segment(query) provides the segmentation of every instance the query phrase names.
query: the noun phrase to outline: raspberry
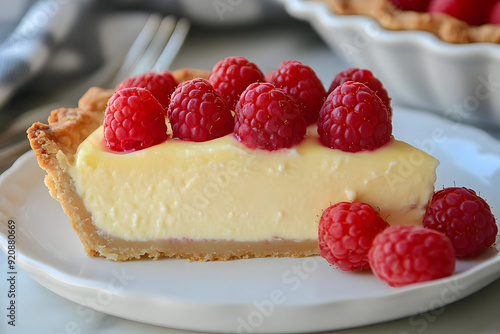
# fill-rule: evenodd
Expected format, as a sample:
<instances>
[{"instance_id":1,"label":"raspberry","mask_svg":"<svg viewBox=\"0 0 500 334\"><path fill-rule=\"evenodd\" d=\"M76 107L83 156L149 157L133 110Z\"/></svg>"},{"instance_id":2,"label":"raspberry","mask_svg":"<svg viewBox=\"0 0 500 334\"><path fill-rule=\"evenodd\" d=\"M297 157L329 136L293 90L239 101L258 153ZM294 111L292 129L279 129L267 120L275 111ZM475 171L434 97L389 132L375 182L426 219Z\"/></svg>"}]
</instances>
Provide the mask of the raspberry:
<instances>
[{"instance_id":1,"label":"raspberry","mask_svg":"<svg viewBox=\"0 0 500 334\"><path fill-rule=\"evenodd\" d=\"M282 90L269 83L253 83L242 93L237 105L235 113L235 126L234 131L236 138L248 147L254 149L256 148L269 150L270 151L292 146L300 142L304 138L306 131L306 124L298 106L294 100Z\"/></svg>"},{"instance_id":2,"label":"raspberry","mask_svg":"<svg viewBox=\"0 0 500 334\"><path fill-rule=\"evenodd\" d=\"M318 124L318 132L322 143L326 146L348 152L356 152L366 150L374 150L384 145L390 140L392 131L392 124L386 107L382 101L373 91L363 84L357 82L349 81L342 84L329 94L320 112Z\"/></svg>"},{"instance_id":3,"label":"raspberry","mask_svg":"<svg viewBox=\"0 0 500 334\"><path fill-rule=\"evenodd\" d=\"M161 143L167 139L167 127L164 114L164 109L148 89L141 88L127 88L116 91L109 100L105 111L104 128L104 136L107 147L111 150L121 152L128 152L143 149Z\"/></svg>"},{"instance_id":4,"label":"raspberry","mask_svg":"<svg viewBox=\"0 0 500 334\"><path fill-rule=\"evenodd\" d=\"M327 260L330 264L337 265L340 269L345 271L366 269L369 268L368 255L373 240L376 235L389 226L374 210L371 206L365 203L356 203L342 202L331 206L323 212L322 216L319 223L319 244L321 256Z\"/></svg>"},{"instance_id":5,"label":"raspberry","mask_svg":"<svg viewBox=\"0 0 500 334\"><path fill-rule=\"evenodd\" d=\"M337 74L331 84L328 93L329 94L337 87L342 84L348 81L353 81L362 83L375 92L379 98L381 98L387 108L389 112L389 117L392 117L392 113L391 100L387 92L382 83L379 79L374 76L372 72L366 69L353 68L349 68Z\"/></svg>"},{"instance_id":6,"label":"raspberry","mask_svg":"<svg viewBox=\"0 0 500 334\"><path fill-rule=\"evenodd\" d=\"M117 85L115 90L122 90L120 89L135 87L148 89L166 110L170 102L170 98L178 83L173 76L171 72L167 71L162 72L149 72L125 79Z\"/></svg>"},{"instance_id":7,"label":"raspberry","mask_svg":"<svg viewBox=\"0 0 500 334\"><path fill-rule=\"evenodd\" d=\"M369 261L371 268L375 275L393 287L428 281L445 277L452 275L455 269L455 253L450 240L442 233L419 226L391 226L375 237L371 248L369 252Z\"/></svg>"},{"instance_id":8,"label":"raspberry","mask_svg":"<svg viewBox=\"0 0 500 334\"><path fill-rule=\"evenodd\" d=\"M269 74L270 78L269 82L282 89L297 101L307 124L310 124L318 120L319 111L323 104L326 97L326 92L323 85L312 68L297 61L285 61L274 71Z\"/></svg>"},{"instance_id":9,"label":"raspberry","mask_svg":"<svg viewBox=\"0 0 500 334\"><path fill-rule=\"evenodd\" d=\"M456 187L451 187L436 192L428 205L422 226L436 230L443 233L449 237L454 247L457 258L479 253L490 247L495 241L498 230L495 219L488 204L471 189Z\"/></svg>"},{"instance_id":10,"label":"raspberry","mask_svg":"<svg viewBox=\"0 0 500 334\"><path fill-rule=\"evenodd\" d=\"M490 10L490 11L487 22L490 24L500 24L500 1L496 1Z\"/></svg>"},{"instance_id":11,"label":"raspberry","mask_svg":"<svg viewBox=\"0 0 500 334\"><path fill-rule=\"evenodd\" d=\"M410 10L420 12L425 12L427 9L430 2L430 0L390 0L396 7L402 10Z\"/></svg>"},{"instance_id":12,"label":"raspberry","mask_svg":"<svg viewBox=\"0 0 500 334\"><path fill-rule=\"evenodd\" d=\"M487 19L487 15L491 6L492 0L480 0L476 1L464 0L431 0L428 9L428 13L442 13L450 15L471 25L480 25L486 23Z\"/></svg>"},{"instance_id":13,"label":"raspberry","mask_svg":"<svg viewBox=\"0 0 500 334\"><path fill-rule=\"evenodd\" d=\"M243 57L228 57L218 62L214 67L213 70L208 79L215 89L222 97L226 102L227 106L233 111L241 94L249 84L256 82L261 82L265 81L264 75L256 65Z\"/></svg>"},{"instance_id":14,"label":"raspberry","mask_svg":"<svg viewBox=\"0 0 500 334\"><path fill-rule=\"evenodd\" d=\"M234 122L231 112L222 98L213 88L211 84L205 79L200 78L196 78L191 80L181 83L176 89L172 95L170 104L167 112L169 120L171 124L174 137L186 140L198 142L206 141L224 136L232 131Z\"/></svg>"}]
</instances>

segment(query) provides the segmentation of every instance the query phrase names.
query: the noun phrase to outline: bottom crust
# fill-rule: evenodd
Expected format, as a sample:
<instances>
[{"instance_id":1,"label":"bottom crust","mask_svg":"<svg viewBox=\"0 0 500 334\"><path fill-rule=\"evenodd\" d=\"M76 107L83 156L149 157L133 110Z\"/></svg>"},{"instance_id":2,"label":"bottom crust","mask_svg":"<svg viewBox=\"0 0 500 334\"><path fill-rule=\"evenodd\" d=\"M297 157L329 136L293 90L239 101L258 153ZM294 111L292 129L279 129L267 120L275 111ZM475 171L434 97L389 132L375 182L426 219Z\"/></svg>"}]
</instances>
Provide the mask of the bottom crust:
<instances>
[{"instance_id":1,"label":"bottom crust","mask_svg":"<svg viewBox=\"0 0 500 334\"><path fill-rule=\"evenodd\" d=\"M163 257L188 259L198 261L228 260L259 257L302 257L320 254L317 240L287 240L277 239L266 241L248 242L244 241L176 239L141 241L129 241L111 236L96 228L92 220L92 215L86 208L82 199L78 193L67 168L73 161L76 150L86 137L102 124L105 106L113 91L93 87L79 101L78 108L71 109L63 108L53 111L48 120L48 124L36 123L28 130L28 136L32 147L37 157L39 165L47 172L45 182L52 196L59 201L73 228L78 235L88 255L105 257L110 260L123 261L145 257L156 259ZM208 72L189 69L183 69L172 72L179 83L194 77L208 77Z\"/></svg>"},{"instance_id":2,"label":"bottom crust","mask_svg":"<svg viewBox=\"0 0 500 334\"><path fill-rule=\"evenodd\" d=\"M214 240L172 239L149 241L128 241L121 239L111 238L97 250L100 254L112 260L119 261L149 257L153 259L168 258L188 259L192 261L223 261L239 259L270 257L302 257L315 255L319 254L318 240L307 240L299 241L279 239L264 241L248 241Z\"/></svg>"}]
</instances>

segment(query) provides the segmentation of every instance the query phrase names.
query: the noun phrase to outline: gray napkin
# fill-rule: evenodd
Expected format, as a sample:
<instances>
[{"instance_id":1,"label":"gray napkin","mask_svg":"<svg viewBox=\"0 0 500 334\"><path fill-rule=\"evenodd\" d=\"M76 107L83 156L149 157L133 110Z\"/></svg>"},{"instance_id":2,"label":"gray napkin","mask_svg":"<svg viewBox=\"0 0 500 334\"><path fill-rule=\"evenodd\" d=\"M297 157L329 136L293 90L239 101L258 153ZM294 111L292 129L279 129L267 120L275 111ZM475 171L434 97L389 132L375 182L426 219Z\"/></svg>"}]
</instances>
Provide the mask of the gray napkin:
<instances>
[{"instance_id":1,"label":"gray napkin","mask_svg":"<svg viewBox=\"0 0 500 334\"><path fill-rule=\"evenodd\" d=\"M65 38L79 17L89 6L94 0L45 0L35 1L25 0L7 1L1 0L0 5L3 9L0 15L11 19L10 25L7 19L2 26L4 34L9 27L22 14L17 26L6 35L0 45L0 108L7 102L13 93L41 70L51 55L51 49Z\"/></svg>"}]
</instances>

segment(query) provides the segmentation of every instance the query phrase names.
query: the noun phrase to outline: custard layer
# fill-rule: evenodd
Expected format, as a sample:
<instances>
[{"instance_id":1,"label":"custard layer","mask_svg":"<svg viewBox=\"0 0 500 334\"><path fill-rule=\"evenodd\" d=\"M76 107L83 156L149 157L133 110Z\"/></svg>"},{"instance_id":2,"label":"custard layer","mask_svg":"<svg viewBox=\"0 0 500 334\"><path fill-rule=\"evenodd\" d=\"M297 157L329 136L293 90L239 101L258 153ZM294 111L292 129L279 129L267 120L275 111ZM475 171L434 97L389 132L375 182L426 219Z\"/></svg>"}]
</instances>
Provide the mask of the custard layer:
<instances>
[{"instance_id":1,"label":"custard layer","mask_svg":"<svg viewBox=\"0 0 500 334\"><path fill-rule=\"evenodd\" d=\"M295 147L272 152L248 149L231 135L206 142L196 143L171 139L162 144L138 152L120 154L108 152L103 144L102 127L98 129L79 146L74 163L63 161L68 167L76 188L92 216L93 222L101 233L131 241L157 240L173 238L200 240L227 240L251 242L263 240L316 240L319 217L329 205L342 201L362 201L370 204L392 225L420 224L427 203L433 191L438 160L402 141L393 140L387 145L373 152L348 153L321 146L313 125L303 142Z\"/></svg>"}]
</instances>

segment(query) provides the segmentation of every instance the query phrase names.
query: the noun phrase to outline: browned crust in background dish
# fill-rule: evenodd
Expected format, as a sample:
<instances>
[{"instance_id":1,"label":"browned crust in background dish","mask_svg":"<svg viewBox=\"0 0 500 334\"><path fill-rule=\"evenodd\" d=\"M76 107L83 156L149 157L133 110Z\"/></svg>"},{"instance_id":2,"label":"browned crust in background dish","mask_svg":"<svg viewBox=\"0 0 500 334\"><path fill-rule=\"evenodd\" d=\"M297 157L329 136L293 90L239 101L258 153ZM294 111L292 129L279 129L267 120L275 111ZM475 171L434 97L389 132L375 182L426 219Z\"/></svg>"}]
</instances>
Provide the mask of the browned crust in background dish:
<instances>
[{"instance_id":1,"label":"browned crust in background dish","mask_svg":"<svg viewBox=\"0 0 500 334\"><path fill-rule=\"evenodd\" d=\"M419 30L431 32L444 41L458 44L483 42L496 43L500 43L500 27L496 25L486 24L479 26L471 26L464 22L455 18L445 14L435 13L431 14L412 11L404 11L397 8L388 0L312 0L326 2L334 13L341 15L363 15L371 17L377 21L383 27L390 30Z\"/></svg>"},{"instance_id":2,"label":"browned crust in background dish","mask_svg":"<svg viewBox=\"0 0 500 334\"><path fill-rule=\"evenodd\" d=\"M91 213L86 209L82 199L78 194L65 162L72 163L77 149L82 141L102 124L107 100L113 95L113 90L92 87L80 100L77 108L62 108L52 111L47 124L36 123L28 129L28 137L40 165L47 173L45 181L52 197L59 201L73 228L80 238L86 252L89 256L100 256L117 261L136 259L146 256L156 259L163 257L180 258L198 261L227 260L257 257L300 257L320 254L317 241L310 241L297 242L293 240L277 240L261 242L246 242L211 240L197 241L173 239L149 241L128 241L108 235L97 229L93 223ZM189 80L195 77L208 77L209 72L201 70L181 69L172 73L178 82Z\"/></svg>"}]
</instances>

